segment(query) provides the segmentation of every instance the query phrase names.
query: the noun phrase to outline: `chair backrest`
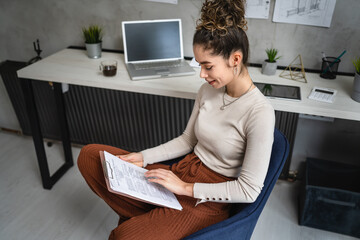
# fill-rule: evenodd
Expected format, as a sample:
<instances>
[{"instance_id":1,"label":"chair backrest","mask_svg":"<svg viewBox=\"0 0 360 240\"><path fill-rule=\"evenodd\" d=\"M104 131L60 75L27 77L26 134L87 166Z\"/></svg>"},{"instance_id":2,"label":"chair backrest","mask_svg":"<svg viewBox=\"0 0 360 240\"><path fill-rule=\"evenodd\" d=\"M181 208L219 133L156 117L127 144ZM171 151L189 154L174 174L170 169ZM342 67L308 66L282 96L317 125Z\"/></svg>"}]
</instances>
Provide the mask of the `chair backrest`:
<instances>
[{"instance_id":1,"label":"chair backrest","mask_svg":"<svg viewBox=\"0 0 360 240\"><path fill-rule=\"evenodd\" d=\"M256 224L259 217L281 172L289 152L289 143L284 135L277 129L274 130L274 139L269 167L262 191L255 202L247 204L235 204L238 212L231 217L223 221L203 229L185 238L186 239L200 240L219 239L234 239L238 240L243 239L249 240L250 239Z\"/></svg>"}]
</instances>

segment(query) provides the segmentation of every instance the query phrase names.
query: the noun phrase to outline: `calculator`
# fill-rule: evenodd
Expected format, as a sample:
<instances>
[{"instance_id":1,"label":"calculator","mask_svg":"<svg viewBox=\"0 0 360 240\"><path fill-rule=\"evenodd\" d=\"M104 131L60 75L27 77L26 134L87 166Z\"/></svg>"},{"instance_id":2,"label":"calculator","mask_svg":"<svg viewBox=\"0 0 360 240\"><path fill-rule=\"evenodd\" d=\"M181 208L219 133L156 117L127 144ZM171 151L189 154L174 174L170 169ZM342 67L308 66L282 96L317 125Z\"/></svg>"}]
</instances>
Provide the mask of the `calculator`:
<instances>
[{"instance_id":1,"label":"calculator","mask_svg":"<svg viewBox=\"0 0 360 240\"><path fill-rule=\"evenodd\" d=\"M323 102L332 103L334 102L334 99L337 92L337 90L328 88L316 87L314 87L308 97L310 99Z\"/></svg>"}]
</instances>

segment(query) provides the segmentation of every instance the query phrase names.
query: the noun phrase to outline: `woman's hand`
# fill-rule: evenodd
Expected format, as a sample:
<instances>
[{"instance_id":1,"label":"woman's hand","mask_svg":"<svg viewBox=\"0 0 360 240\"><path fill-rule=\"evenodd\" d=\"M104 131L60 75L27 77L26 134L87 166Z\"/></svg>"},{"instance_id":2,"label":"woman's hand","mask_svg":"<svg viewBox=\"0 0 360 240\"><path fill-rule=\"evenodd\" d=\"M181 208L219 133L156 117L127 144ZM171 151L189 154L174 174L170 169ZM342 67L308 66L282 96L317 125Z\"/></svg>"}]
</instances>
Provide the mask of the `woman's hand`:
<instances>
[{"instance_id":1,"label":"woman's hand","mask_svg":"<svg viewBox=\"0 0 360 240\"><path fill-rule=\"evenodd\" d=\"M150 170L145 173L145 177L148 178L148 181L160 184L170 191L178 195L183 195L193 197L193 188L194 184L192 183L188 183L184 182L175 175L172 171L163 169L153 169L155 170Z\"/></svg>"},{"instance_id":2,"label":"woman's hand","mask_svg":"<svg viewBox=\"0 0 360 240\"><path fill-rule=\"evenodd\" d=\"M118 157L123 160L133 164L140 167L143 167L143 155L140 153L128 153L130 154L122 155L115 155Z\"/></svg>"}]
</instances>

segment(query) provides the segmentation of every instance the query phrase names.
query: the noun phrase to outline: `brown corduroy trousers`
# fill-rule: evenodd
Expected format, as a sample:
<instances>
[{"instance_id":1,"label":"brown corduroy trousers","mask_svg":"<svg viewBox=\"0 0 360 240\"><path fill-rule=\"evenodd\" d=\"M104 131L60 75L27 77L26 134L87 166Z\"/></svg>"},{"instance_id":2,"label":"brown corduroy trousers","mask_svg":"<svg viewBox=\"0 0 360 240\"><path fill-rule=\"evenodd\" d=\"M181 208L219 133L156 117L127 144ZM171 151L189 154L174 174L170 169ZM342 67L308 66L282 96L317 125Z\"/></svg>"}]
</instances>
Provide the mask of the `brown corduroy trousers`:
<instances>
[{"instance_id":1,"label":"brown corduroy trousers","mask_svg":"<svg viewBox=\"0 0 360 240\"><path fill-rule=\"evenodd\" d=\"M118 225L110 234L109 239L124 239L129 240L133 239L137 240L142 239L164 239L168 240L173 239L181 239L203 228L221 221L227 218L229 214L230 204L209 202L199 204L196 206L197 199L184 196L176 196L184 209L181 211L152 205L109 192L106 185L100 159L99 151L106 151L112 154L117 155L129 153L121 149L109 146L96 144L90 144L82 148L78 158L78 166L80 171L90 188L101 198L119 215L120 219ZM147 166L146 169L153 169L160 168L169 169L175 173L179 178L186 182L216 183L232 180L229 178L221 175L206 167L193 152L177 163L170 166L162 164L152 164Z\"/></svg>"}]
</instances>

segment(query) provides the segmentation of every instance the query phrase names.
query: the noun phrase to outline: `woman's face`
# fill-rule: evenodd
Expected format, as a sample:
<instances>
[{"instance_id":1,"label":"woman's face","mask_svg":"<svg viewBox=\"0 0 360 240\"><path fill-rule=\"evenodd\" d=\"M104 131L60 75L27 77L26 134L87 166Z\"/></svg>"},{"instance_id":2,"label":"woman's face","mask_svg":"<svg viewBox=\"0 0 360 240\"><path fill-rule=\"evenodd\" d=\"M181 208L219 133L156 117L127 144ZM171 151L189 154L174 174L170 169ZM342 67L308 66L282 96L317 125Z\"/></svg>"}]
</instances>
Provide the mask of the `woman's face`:
<instances>
[{"instance_id":1,"label":"woman's face","mask_svg":"<svg viewBox=\"0 0 360 240\"><path fill-rule=\"evenodd\" d=\"M217 89L225 86L234 80L235 76L234 75L234 70L230 64L230 60L226 60L221 56L211 55L211 50L205 50L202 45L194 45L193 50L196 61L200 64L201 68L200 77L205 79L212 86Z\"/></svg>"}]
</instances>

